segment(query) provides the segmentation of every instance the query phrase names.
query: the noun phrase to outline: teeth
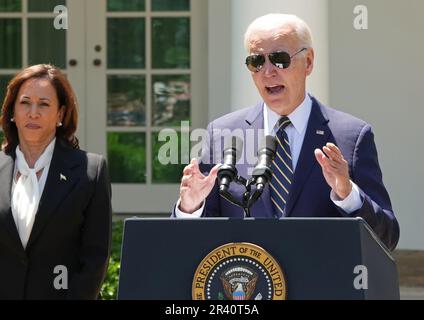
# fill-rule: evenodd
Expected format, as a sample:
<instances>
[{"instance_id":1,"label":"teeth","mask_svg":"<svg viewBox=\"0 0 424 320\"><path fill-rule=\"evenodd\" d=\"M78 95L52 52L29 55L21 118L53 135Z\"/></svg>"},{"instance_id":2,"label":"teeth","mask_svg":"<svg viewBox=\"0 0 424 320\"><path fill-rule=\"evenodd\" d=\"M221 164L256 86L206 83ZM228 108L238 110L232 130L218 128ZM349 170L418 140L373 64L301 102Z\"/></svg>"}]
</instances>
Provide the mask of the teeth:
<instances>
[{"instance_id":1,"label":"teeth","mask_svg":"<svg viewBox=\"0 0 424 320\"><path fill-rule=\"evenodd\" d=\"M265 88L274 89L272 88L283 87L284 89L284 85L276 85L272 86L268 86Z\"/></svg>"}]
</instances>

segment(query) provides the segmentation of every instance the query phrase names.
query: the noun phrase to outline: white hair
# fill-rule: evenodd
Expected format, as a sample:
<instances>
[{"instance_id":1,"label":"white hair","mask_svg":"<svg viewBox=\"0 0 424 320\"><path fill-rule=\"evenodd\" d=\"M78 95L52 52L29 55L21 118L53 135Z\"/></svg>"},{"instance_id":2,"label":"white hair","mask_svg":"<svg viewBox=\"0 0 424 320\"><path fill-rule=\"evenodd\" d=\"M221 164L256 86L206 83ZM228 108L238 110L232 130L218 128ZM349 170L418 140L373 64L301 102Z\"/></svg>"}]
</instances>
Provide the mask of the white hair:
<instances>
[{"instance_id":1,"label":"white hair","mask_svg":"<svg viewBox=\"0 0 424 320\"><path fill-rule=\"evenodd\" d=\"M274 14L269 14L259 17L252 22L248 27L245 34L244 41L245 47L248 52L250 48L250 40L252 35L255 31L262 30L270 30L278 28L291 27L296 35L300 42L300 46L307 48L312 48L312 36L311 31L307 23L295 15L289 14L272 13Z\"/></svg>"}]
</instances>

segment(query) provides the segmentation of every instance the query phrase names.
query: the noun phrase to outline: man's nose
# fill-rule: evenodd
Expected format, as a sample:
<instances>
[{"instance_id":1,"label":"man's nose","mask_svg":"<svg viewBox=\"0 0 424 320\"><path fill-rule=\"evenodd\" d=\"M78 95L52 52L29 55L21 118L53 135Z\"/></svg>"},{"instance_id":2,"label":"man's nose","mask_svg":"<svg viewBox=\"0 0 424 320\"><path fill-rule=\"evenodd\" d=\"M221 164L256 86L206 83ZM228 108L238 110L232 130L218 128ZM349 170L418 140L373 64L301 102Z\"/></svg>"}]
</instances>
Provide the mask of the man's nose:
<instances>
[{"instance_id":1,"label":"man's nose","mask_svg":"<svg viewBox=\"0 0 424 320\"><path fill-rule=\"evenodd\" d=\"M268 57L266 57L265 62L262 69L263 69L264 74L267 76L272 76L276 74L277 72L277 67L273 64L271 62Z\"/></svg>"}]
</instances>

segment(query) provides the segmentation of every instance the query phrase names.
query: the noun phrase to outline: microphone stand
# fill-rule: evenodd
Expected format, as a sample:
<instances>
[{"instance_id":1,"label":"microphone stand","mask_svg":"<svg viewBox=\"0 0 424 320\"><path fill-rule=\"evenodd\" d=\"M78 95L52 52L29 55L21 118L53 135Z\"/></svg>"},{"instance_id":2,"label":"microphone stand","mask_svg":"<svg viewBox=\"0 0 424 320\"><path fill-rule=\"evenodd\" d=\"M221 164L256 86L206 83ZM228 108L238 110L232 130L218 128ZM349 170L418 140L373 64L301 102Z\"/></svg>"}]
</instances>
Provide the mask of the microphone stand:
<instances>
[{"instance_id":1,"label":"microphone stand","mask_svg":"<svg viewBox=\"0 0 424 320\"><path fill-rule=\"evenodd\" d=\"M256 183L256 179L257 178L253 177L247 180L245 177L237 176L234 182L238 184L243 186L246 190L243 194L242 202L238 200L228 191L228 187L222 184L219 189L219 194L231 203L242 208L244 211L244 217L251 217L250 209L257 200L261 195L263 191L263 184L258 184L258 186L252 194L252 186Z\"/></svg>"}]
</instances>

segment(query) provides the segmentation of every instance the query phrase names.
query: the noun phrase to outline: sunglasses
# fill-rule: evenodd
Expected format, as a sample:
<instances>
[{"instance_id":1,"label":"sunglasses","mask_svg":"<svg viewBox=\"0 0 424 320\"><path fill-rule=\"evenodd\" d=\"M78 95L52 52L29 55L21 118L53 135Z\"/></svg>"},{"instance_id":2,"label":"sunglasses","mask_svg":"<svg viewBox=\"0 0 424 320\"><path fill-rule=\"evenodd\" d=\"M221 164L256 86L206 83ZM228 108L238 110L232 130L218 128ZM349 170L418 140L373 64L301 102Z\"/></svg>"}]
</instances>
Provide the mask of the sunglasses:
<instances>
[{"instance_id":1,"label":"sunglasses","mask_svg":"<svg viewBox=\"0 0 424 320\"><path fill-rule=\"evenodd\" d=\"M307 50L307 48L303 48L298 51L292 55L284 51L275 52L268 54L268 58L273 65L280 69L285 69L289 67L291 63L292 58L303 51ZM259 72L262 68L266 61L265 55L261 54L254 54L247 57L245 63L248 69L252 72Z\"/></svg>"}]
</instances>

